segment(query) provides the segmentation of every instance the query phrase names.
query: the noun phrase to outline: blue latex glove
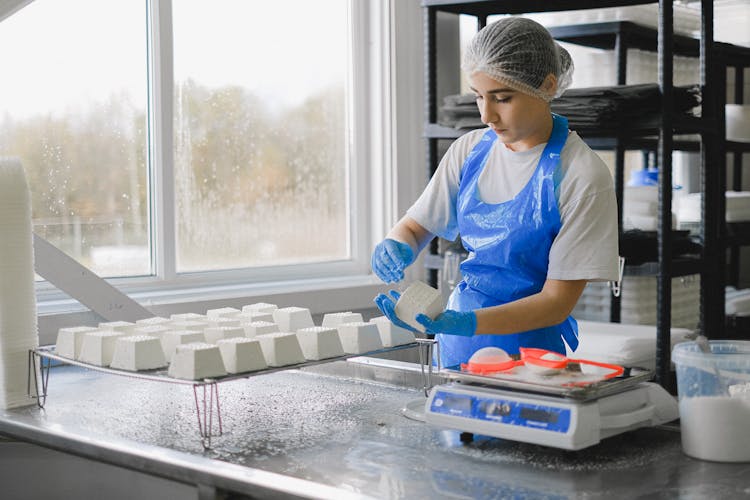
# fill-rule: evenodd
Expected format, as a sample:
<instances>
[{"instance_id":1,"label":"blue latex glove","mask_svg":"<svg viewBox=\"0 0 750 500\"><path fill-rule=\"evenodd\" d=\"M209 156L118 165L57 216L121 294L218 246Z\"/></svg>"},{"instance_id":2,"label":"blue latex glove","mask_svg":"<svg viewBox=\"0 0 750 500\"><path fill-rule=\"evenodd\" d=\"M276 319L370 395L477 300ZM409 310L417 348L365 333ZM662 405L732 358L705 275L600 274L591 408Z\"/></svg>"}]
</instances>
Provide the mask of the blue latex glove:
<instances>
[{"instance_id":1,"label":"blue latex glove","mask_svg":"<svg viewBox=\"0 0 750 500\"><path fill-rule=\"evenodd\" d=\"M400 281L404 278L404 269L413 262L415 257L410 245L388 238L377 245L373 252L371 260L371 266L376 275L385 283L392 283Z\"/></svg>"},{"instance_id":2,"label":"blue latex glove","mask_svg":"<svg viewBox=\"0 0 750 500\"><path fill-rule=\"evenodd\" d=\"M426 333L431 334L441 334L465 336L469 337L475 335L477 323L475 312L471 311L467 312L462 312L451 310L446 310L433 320L423 314L419 314L415 317L416 321L425 326Z\"/></svg>"},{"instance_id":3,"label":"blue latex glove","mask_svg":"<svg viewBox=\"0 0 750 500\"><path fill-rule=\"evenodd\" d=\"M384 294L380 294L373 300L381 312L395 325L413 332L419 332L417 330L400 319L395 312L395 305L400 297L400 293L394 290L390 290L389 295Z\"/></svg>"}]
</instances>

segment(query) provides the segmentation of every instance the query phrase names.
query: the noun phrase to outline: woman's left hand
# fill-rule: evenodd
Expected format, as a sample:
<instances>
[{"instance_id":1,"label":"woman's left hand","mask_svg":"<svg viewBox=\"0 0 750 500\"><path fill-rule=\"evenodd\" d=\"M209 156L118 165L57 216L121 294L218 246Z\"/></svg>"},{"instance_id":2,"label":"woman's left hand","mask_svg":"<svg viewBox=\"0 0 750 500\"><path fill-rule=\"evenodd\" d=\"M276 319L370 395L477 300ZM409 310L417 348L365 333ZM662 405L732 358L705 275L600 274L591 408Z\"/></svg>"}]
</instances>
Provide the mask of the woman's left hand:
<instances>
[{"instance_id":1,"label":"woman's left hand","mask_svg":"<svg viewBox=\"0 0 750 500\"><path fill-rule=\"evenodd\" d=\"M418 314L415 319L424 326L427 334L441 334L465 336L469 337L475 334L477 325L476 314L472 311L466 312L462 312L451 310L446 310L433 320L423 314Z\"/></svg>"}]
</instances>

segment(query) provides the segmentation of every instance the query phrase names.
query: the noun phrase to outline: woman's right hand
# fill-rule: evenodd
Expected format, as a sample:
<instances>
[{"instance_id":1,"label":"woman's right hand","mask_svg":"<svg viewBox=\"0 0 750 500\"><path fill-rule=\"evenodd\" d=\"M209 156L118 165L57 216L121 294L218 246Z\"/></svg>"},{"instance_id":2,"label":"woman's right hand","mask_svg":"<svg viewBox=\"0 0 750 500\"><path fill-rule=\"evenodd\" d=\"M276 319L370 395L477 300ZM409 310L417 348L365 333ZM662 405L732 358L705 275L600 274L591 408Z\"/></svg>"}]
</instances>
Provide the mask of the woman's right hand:
<instances>
[{"instance_id":1,"label":"woman's right hand","mask_svg":"<svg viewBox=\"0 0 750 500\"><path fill-rule=\"evenodd\" d=\"M390 238L386 238L376 246L372 255L371 264L373 272L385 283L393 283L401 281L404 277L404 269L414 261L414 253L411 247L407 244Z\"/></svg>"}]
</instances>

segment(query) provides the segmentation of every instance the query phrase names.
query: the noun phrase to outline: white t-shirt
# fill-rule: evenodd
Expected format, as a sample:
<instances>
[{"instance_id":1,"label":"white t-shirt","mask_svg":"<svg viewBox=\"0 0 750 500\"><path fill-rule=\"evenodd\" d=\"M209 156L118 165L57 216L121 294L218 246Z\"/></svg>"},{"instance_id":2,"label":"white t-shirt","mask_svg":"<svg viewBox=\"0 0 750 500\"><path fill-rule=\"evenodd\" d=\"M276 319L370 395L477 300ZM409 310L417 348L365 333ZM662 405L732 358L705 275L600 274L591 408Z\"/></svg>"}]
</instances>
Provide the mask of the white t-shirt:
<instances>
[{"instance_id":1,"label":"white t-shirt","mask_svg":"<svg viewBox=\"0 0 750 500\"><path fill-rule=\"evenodd\" d=\"M547 279L605 281L618 279L618 243L617 208L612 177L606 165L582 140L575 132L570 132L561 154L560 169L561 180L556 193L561 217L561 228L550 249ZM436 172L420 197L406 214L432 233L452 242L458 235L456 206L460 175L465 159L487 129L478 129L462 136L453 143L441 161ZM484 202L496 204L510 200L528 183L536 168L546 143L538 145L528 151L515 152L507 148L500 140L496 140L478 180L478 194Z\"/></svg>"}]
</instances>

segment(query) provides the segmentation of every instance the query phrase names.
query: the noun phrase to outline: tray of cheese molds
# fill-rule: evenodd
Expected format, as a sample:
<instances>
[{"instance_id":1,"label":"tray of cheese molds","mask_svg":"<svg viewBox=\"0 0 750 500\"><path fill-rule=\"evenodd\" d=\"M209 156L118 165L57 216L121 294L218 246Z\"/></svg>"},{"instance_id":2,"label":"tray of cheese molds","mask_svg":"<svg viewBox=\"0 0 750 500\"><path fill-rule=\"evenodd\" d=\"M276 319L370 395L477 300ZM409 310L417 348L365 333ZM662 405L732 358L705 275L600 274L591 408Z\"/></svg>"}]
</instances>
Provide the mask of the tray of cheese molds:
<instances>
[{"instance_id":1,"label":"tray of cheese molds","mask_svg":"<svg viewBox=\"0 0 750 500\"><path fill-rule=\"evenodd\" d=\"M355 357L362 357L375 356L400 350L414 348L432 343L433 341L422 339L417 339L413 342L379 349L361 353L347 353L343 355L317 360L305 360L301 362L280 366L268 366L250 371L195 379L188 379L178 378L170 375L168 367L163 367L155 369L135 370L129 370L93 364L74 359L57 354L54 345L42 346L31 350L29 355L48 360L45 367L51 366L51 361L77 366L101 372L115 375L154 381L190 385L201 385L219 383L272 373L285 370L298 369L321 364L344 360Z\"/></svg>"},{"instance_id":2,"label":"tray of cheese molds","mask_svg":"<svg viewBox=\"0 0 750 500\"><path fill-rule=\"evenodd\" d=\"M582 359L570 359L557 353L539 349L521 349L521 354L509 356L499 348L485 348L476 352L466 364L441 369L438 374L448 379L461 382L518 391L550 395L584 401L597 399L601 397L621 392L639 383L653 379L653 372L639 367L626 367Z\"/></svg>"},{"instance_id":3,"label":"tray of cheese molds","mask_svg":"<svg viewBox=\"0 0 750 500\"><path fill-rule=\"evenodd\" d=\"M386 353L405 349L418 348L423 365L428 367L425 371L425 392L428 388L431 373L430 364L426 361L431 359L434 341L429 339L416 339L412 342L355 353L350 353L313 360L306 359L281 366L266 366L254 370L209 377L190 379L174 377L166 366L154 369L131 370L109 366L102 366L63 356L57 353L55 345L38 347L29 351L29 371L27 388L29 396L37 400L38 408L44 408L48 394L48 386L51 369L55 362L76 366L108 374L145 380L192 386L201 442L205 448L211 448L211 438L223 435L220 400L218 385L222 383L281 371L297 369L359 357L375 356ZM208 344L195 343L178 346L188 352L194 347L200 347Z\"/></svg>"}]
</instances>

